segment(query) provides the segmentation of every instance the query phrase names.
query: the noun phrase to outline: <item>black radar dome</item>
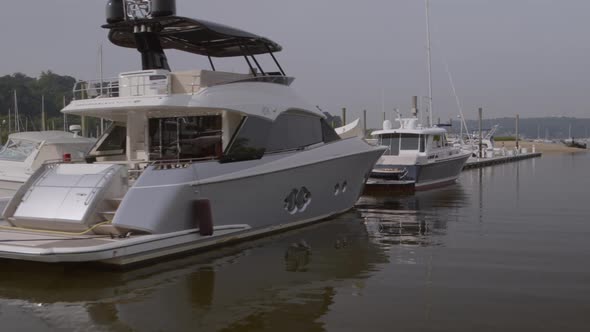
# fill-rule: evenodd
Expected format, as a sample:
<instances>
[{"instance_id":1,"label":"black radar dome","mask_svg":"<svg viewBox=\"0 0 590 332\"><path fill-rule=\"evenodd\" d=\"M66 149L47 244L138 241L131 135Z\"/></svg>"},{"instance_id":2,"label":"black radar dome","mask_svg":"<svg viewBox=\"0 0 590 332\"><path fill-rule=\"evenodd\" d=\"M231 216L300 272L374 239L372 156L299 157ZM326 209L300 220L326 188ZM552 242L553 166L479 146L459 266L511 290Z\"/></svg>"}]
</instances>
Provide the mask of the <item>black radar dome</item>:
<instances>
[{"instance_id":1,"label":"black radar dome","mask_svg":"<svg viewBox=\"0 0 590 332\"><path fill-rule=\"evenodd\" d=\"M152 17L156 17L171 16L176 15L176 0L151 0L151 13Z\"/></svg>"},{"instance_id":2,"label":"black radar dome","mask_svg":"<svg viewBox=\"0 0 590 332\"><path fill-rule=\"evenodd\" d=\"M111 24L120 22L125 20L125 16L123 0L110 0L107 2L106 9L106 17L107 23Z\"/></svg>"}]
</instances>

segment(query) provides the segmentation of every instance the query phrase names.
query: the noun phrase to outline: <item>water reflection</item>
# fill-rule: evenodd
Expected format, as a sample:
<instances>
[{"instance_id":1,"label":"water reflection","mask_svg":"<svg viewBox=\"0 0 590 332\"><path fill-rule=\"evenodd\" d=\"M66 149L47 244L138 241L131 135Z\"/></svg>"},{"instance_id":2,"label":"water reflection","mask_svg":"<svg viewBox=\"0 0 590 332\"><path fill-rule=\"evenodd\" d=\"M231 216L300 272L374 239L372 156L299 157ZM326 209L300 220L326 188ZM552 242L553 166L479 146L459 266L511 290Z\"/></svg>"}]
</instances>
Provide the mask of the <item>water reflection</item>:
<instances>
[{"instance_id":1,"label":"water reflection","mask_svg":"<svg viewBox=\"0 0 590 332\"><path fill-rule=\"evenodd\" d=\"M353 284L356 292L362 292L363 281L389 260L381 246L372 242L365 226L357 213L351 212L331 221L303 229L207 254L198 255L128 271L107 271L89 267L32 265L16 262L3 262L3 271L0 275L0 307L17 304L30 315L45 322L53 329L68 328L103 330L188 331L199 329L233 331L285 330L285 320L290 321L289 330L320 331L324 329L317 319L326 313L341 285Z\"/></svg>"},{"instance_id":2,"label":"water reflection","mask_svg":"<svg viewBox=\"0 0 590 332\"><path fill-rule=\"evenodd\" d=\"M439 245L440 241L437 236L445 233L447 223L457 218L458 209L468 203L468 197L460 183L442 189L418 193L410 195L395 195L365 196L357 203L357 208L365 222L368 231L372 239L377 243L390 247L396 245L427 246Z\"/></svg>"}]
</instances>

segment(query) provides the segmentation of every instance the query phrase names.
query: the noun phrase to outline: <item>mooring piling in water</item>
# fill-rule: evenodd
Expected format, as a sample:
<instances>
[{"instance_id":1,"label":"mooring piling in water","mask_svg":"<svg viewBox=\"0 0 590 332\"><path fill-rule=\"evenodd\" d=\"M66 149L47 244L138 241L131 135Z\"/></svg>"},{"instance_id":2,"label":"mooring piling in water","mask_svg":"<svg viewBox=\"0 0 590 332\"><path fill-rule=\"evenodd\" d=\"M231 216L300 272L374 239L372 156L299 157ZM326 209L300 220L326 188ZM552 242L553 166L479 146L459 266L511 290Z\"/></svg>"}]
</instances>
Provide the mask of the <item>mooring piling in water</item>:
<instances>
[{"instance_id":1,"label":"mooring piling in water","mask_svg":"<svg viewBox=\"0 0 590 332\"><path fill-rule=\"evenodd\" d=\"M520 151L520 139L518 131L519 128L518 128L520 124L519 125L520 119L520 114L516 114L516 150L519 151Z\"/></svg>"},{"instance_id":2,"label":"mooring piling in water","mask_svg":"<svg viewBox=\"0 0 590 332\"><path fill-rule=\"evenodd\" d=\"M367 132L367 110L363 110L363 129L364 127L363 135L366 136Z\"/></svg>"},{"instance_id":3,"label":"mooring piling in water","mask_svg":"<svg viewBox=\"0 0 590 332\"><path fill-rule=\"evenodd\" d=\"M483 158L483 147L482 124L483 112L483 108L480 107L478 111L479 133L479 157L480 159Z\"/></svg>"},{"instance_id":4,"label":"mooring piling in water","mask_svg":"<svg viewBox=\"0 0 590 332\"><path fill-rule=\"evenodd\" d=\"M342 108L342 124L344 127L347 123L346 118L346 108Z\"/></svg>"}]
</instances>

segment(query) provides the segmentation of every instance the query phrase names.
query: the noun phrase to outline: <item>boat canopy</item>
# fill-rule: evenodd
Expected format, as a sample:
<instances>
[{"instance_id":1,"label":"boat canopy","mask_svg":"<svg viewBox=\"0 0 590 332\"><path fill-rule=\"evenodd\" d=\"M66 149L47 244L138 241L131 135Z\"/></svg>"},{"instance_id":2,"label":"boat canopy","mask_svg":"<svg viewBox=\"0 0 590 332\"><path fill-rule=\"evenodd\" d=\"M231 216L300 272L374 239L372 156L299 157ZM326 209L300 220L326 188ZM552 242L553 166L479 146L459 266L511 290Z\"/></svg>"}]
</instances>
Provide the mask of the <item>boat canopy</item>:
<instances>
[{"instance_id":1,"label":"boat canopy","mask_svg":"<svg viewBox=\"0 0 590 332\"><path fill-rule=\"evenodd\" d=\"M143 24L157 29L162 49L173 49L211 57L225 57L248 56L278 52L283 49L280 45L266 38L228 26L203 20L176 16L168 16L125 21L104 25L103 28L110 29L109 38L112 43L118 46L129 48L138 48L135 34L137 26Z\"/></svg>"}]
</instances>

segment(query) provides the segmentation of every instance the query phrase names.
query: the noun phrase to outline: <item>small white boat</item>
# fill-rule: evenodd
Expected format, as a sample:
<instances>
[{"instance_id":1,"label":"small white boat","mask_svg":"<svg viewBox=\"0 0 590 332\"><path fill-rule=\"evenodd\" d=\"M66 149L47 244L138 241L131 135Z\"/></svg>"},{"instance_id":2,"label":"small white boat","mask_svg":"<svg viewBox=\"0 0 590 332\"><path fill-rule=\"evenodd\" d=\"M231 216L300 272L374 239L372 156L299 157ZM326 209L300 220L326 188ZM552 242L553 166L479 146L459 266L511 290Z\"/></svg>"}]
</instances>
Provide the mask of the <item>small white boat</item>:
<instances>
[{"instance_id":1,"label":"small white boat","mask_svg":"<svg viewBox=\"0 0 590 332\"><path fill-rule=\"evenodd\" d=\"M363 137L364 135L364 129L362 128L360 119L356 119L356 120L344 126L337 128L335 128L335 132L343 139L355 137Z\"/></svg>"},{"instance_id":2,"label":"small white boat","mask_svg":"<svg viewBox=\"0 0 590 332\"><path fill-rule=\"evenodd\" d=\"M22 132L9 135L7 142L0 151L0 198L12 197L34 172L45 163L50 161L54 162L68 157L71 160L82 160L85 154L90 148L94 144L94 140L78 136L77 134L59 131L43 131L39 132Z\"/></svg>"},{"instance_id":3,"label":"small white boat","mask_svg":"<svg viewBox=\"0 0 590 332\"><path fill-rule=\"evenodd\" d=\"M369 145L360 138L341 139L325 121L325 115L299 97L290 86L294 78L288 77L273 55L283 48L269 39L215 23L174 15L173 1L152 1L160 11L124 11L124 6L137 1L110 1L107 7L109 38L115 45L139 50L142 54L142 70L123 73L111 83L100 82L99 86L109 86L97 99L86 91L97 83L81 82L75 90L76 99L63 111L69 114L109 119L114 123L99 139L86 158L88 163L60 163L44 165L19 190L4 211L4 224L0 226L0 258L57 263L66 262L97 262L119 265L127 265L199 249L211 248L254 237L316 222L351 209L360 196L372 167L386 149ZM174 49L209 57L212 69L176 72L170 70L164 49ZM250 72L242 74L217 71L211 59L221 57L238 57L246 60ZM264 71L256 55L269 55L278 67L278 72Z\"/></svg>"}]
</instances>

